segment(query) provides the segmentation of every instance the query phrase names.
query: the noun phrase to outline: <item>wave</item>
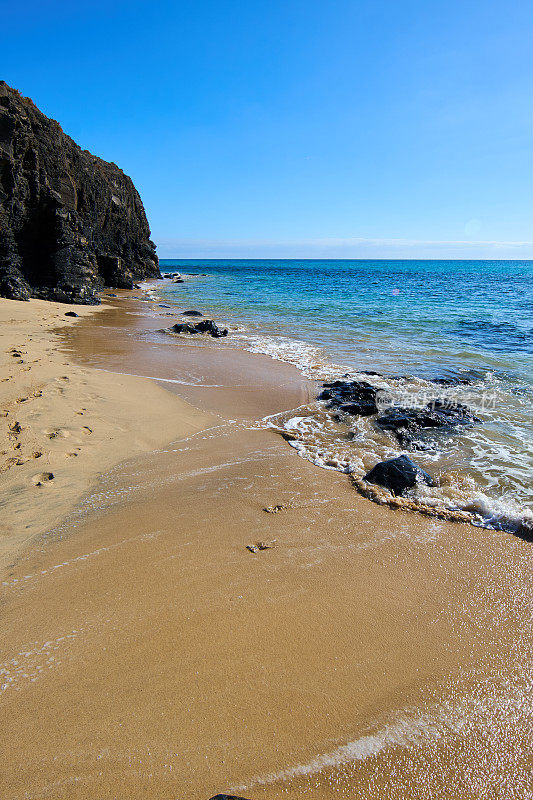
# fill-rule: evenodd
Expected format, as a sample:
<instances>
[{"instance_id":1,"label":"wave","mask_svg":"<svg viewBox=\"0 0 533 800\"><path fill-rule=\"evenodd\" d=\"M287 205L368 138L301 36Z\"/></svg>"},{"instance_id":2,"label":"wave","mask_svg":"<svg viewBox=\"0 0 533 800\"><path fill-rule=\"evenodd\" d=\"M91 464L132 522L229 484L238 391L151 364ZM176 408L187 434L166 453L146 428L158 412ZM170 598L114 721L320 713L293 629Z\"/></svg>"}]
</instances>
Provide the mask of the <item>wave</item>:
<instances>
[{"instance_id":1,"label":"wave","mask_svg":"<svg viewBox=\"0 0 533 800\"><path fill-rule=\"evenodd\" d=\"M248 333L232 337L249 352L267 355L273 359L294 365L308 378L316 380L324 380L331 374L341 369L339 366L330 364L321 348L303 341L280 335L256 335Z\"/></svg>"},{"instance_id":2,"label":"wave","mask_svg":"<svg viewBox=\"0 0 533 800\"><path fill-rule=\"evenodd\" d=\"M436 797L444 779L452 789L453 796L460 796L465 790L464 779L468 781L471 791L467 796L521 798L530 797L531 779L527 738L533 717L530 698L532 675L527 661L524 666L512 667L503 671L486 666L489 677L483 679L481 671L466 672L456 681L449 681L442 702L429 702L422 714L418 709L406 707L368 729L358 738L315 756L307 761L253 777L245 783L231 787L228 792L247 792L267 786L276 786L281 794L294 787L303 794L316 795L319 775L327 786L343 796L364 797L370 789L372 797L388 797L387 785L379 782L387 779L387 771L371 773L378 782L370 786L363 785L357 764L381 756L391 764L408 757L413 776L419 779L416 796L425 798ZM501 771L501 752L508 752L512 742L512 770L506 777ZM467 763L474 766L466 776L463 767L467 753ZM435 784L425 768L429 762L434 773ZM389 780L397 780L393 769ZM526 644L526 655L530 649Z\"/></svg>"},{"instance_id":3,"label":"wave","mask_svg":"<svg viewBox=\"0 0 533 800\"><path fill-rule=\"evenodd\" d=\"M527 507L529 469L513 462L514 450L522 445L521 440L512 441L506 450L501 442L496 458L493 438L480 426L427 439L427 450L414 454L398 445L389 432L379 429L372 417L356 417L340 413L335 409L328 409L324 402L314 401L296 411L282 413L268 418L263 423L279 431L299 456L324 469L333 470L349 475L362 495L382 505L416 511L439 518L466 522L489 529L510 532L533 541L533 510ZM403 497L392 496L388 490L364 482L364 476L377 462L402 454L408 454L435 477L436 487L420 484ZM393 393L399 381L380 379L380 383ZM460 386L448 390L455 399L465 399ZM413 379L412 386L416 389L423 381ZM513 493L505 488L505 481L513 485Z\"/></svg>"},{"instance_id":4,"label":"wave","mask_svg":"<svg viewBox=\"0 0 533 800\"><path fill-rule=\"evenodd\" d=\"M491 529L511 532L533 540L533 510L529 509L533 443L528 427L530 391L527 387L517 387L513 376L504 371L478 366L439 367L429 371L430 378L413 375L388 376L370 371L358 371L345 365L332 363L322 348L309 342L279 334L260 334L241 329L233 331L229 344L294 365L308 379L322 382L342 377L368 381L391 395L397 404L423 404L437 397L448 397L455 402L466 404L484 419L485 424L462 432L436 436L429 432L424 455L417 453L416 460L436 478L437 488L418 487L405 498L394 497L363 482L363 477L377 462L404 452L390 435L378 430L371 418L336 419L319 403L312 403L299 414L267 422L282 432L298 455L325 469L334 470L350 475L361 492L376 502L449 519L455 519ZM511 325L487 325L479 328L487 343L488 331L497 336L519 337L519 329ZM475 323L466 321L461 327L465 335L474 335Z\"/></svg>"}]
</instances>

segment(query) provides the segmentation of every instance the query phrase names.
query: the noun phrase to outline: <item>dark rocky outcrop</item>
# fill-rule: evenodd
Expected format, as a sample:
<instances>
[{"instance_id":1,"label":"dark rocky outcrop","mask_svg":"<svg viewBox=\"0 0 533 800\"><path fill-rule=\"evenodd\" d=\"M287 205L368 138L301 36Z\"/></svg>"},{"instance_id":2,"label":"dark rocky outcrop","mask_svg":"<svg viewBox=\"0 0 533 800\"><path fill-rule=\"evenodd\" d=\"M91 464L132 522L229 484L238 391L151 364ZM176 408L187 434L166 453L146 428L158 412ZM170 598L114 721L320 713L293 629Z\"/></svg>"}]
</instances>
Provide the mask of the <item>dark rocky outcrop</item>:
<instances>
[{"instance_id":1,"label":"dark rocky outcrop","mask_svg":"<svg viewBox=\"0 0 533 800\"><path fill-rule=\"evenodd\" d=\"M446 402L438 399L428 403L423 409L396 407L390 408L379 416L376 421L380 428L392 431L403 446L417 446L416 434L433 429L452 429L458 426L470 424L481 421L464 405L451 402Z\"/></svg>"},{"instance_id":2,"label":"dark rocky outcrop","mask_svg":"<svg viewBox=\"0 0 533 800\"><path fill-rule=\"evenodd\" d=\"M170 332L181 334L197 334L198 332L194 326L189 323L177 323L170 327Z\"/></svg>"},{"instance_id":3,"label":"dark rocky outcrop","mask_svg":"<svg viewBox=\"0 0 533 800\"><path fill-rule=\"evenodd\" d=\"M328 401L328 408L337 408L346 413L353 415L368 416L378 413L378 408L377 401L381 390L377 390L368 383L363 381L352 381L339 380L332 382L323 384L323 390L317 399Z\"/></svg>"},{"instance_id":4,"label":"dark rocky outcrop","mask_svg":"<svg viewBox=\"0 0 533 800\"><path fill-rule=\"evenodd\" d=\"M422 482L430 486L435 486L434 482L430 475L420 468L407 455L403 455L398 457L380 462L375 466L364 476L364 480L373 483L380 485L388 489L395 495L402 495L406 490L414 487L418 483Z\"/></svg>"},{"instance_id":5,"label":"dark rocky outcrop","mask_svg":"<svg viewBox=\"0 0 533 800\"><path fill-rule=\"evenodd\" d=\"M135 281L160 276L158 262L141 199L132 182L115 164L106 162L82 149L62 131L60 125L40 112L32 102L0 80L0 296L24 301L34 296L59 301L92 304L98 302L97 291L104 286L132 289Z\"/></svg>"},{"instance_id":6,"label":"dark rocky outcrop","mask_svg":"<svg viewBox=\"0 0 533 800\"><path fill-rule=\"evenodd\" d=\"M182 316L198 317L202 317L203 315L202 313L196 310L187 310L182 312Z\"/></svg>"},{"instance_id":7,"label":"dark rocky outcrop","mask_svg":"<svg viewBox=\"0 0 533 800\"><path fill-rule=\"evenodd\" d=\"M203 320L193 325L187 322L183 323L177 323L170 327L170 331L174 333L185 334L192 334L205 333L210 335L214 338L220 338L228 335L228 329L220 329L213 320Z\"/></svg>"},{"instance_id":8,"label":"dark rocky outcrop","mask_svg":"<svg viewBox=\"0 0 533 800\"><path fill-rule=\"evenodd\" d=\"M207 333L216 338L224 337L228 335L228 329L220 329L213 320L202 320L195 325L196 330L202 333Z\"/></svg>"}]
</instances>

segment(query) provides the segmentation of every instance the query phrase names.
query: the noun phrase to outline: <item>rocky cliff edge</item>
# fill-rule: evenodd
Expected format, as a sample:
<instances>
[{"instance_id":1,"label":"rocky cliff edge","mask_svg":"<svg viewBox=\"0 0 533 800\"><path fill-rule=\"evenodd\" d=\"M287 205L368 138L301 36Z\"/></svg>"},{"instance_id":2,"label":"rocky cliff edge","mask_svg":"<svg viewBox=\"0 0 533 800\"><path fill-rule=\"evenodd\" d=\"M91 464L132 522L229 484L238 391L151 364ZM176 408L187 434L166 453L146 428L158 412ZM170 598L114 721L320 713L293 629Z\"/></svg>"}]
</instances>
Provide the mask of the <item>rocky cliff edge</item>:
<instances>
[{"instance_id":1,"label":"rocky cliff edge","mask_svg":"<svg viewBox=\"0 0 533 800\"><path fill-rule=\"evenodd\" d=\"M132 288L135 281L160 276L158 261L141 199L130 178L115 164L106 162L79 147L62 129L58 122L48 118L27 98L0 80L0 296L20 300L36 297L58 301L91 304L99 302L97 292L104 287Z\"/></svg>"}]
</instances>

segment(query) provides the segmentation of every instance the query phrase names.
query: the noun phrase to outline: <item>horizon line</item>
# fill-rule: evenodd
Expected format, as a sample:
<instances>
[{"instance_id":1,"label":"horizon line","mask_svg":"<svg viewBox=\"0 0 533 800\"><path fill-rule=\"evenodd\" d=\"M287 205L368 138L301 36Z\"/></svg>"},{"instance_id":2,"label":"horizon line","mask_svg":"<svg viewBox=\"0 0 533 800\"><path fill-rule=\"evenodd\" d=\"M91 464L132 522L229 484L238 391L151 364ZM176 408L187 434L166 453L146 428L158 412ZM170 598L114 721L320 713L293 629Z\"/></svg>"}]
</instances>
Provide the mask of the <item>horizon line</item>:
<instances>
[{"instance_id":1,"label":"horizon line","mask_svg":"<svg viewBox=\"0 0 533 800\"><path fill-rule=\"evenodd\" d=\"M481 261L485 260L510 261L533 260L533 241L459 240L436 240L349 238L329 238L279 241L254 239L229 240L213 239L185 239L153 235L156 241L158 254L161 259L187 260L202 259L222 260L226 259L291 260L398 260L451 261L460 260Z\"/></svg>"},{"instance_id":2,"label":"horizon line","mask_svg":"<svg viewBox=\"0 0 533 800\"><path fill-rule=\"evenodd\" d=\"M464 257L446 258L424 257L412 258L414 257L377 257L373 258L355 257L313 257L301 256L287 257L285 256L277 258L271 256L267 257L251 256L247 258L240 256L203 256L202 255L185 257L175 256L164 256L158 257L160 262L173 260L184 261L193 261L197 260L208 261L228 260L237 261L248 261L252 260L269 261L297 261L301 260L308 261L414 261L428 261L449 262L470 261L474 262L495 261L514 261L518 262L527 261L533 261L533 256L529 258L470 258Z\"/></svg>"}]
</instances>

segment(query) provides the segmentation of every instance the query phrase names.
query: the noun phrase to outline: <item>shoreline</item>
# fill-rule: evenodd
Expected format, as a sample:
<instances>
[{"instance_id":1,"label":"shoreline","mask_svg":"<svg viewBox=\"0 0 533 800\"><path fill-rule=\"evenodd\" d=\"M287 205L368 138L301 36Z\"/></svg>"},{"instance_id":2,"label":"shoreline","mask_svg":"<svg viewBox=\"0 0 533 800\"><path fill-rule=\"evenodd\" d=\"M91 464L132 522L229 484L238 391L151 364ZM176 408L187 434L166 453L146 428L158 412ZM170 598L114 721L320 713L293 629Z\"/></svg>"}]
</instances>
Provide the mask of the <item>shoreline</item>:
<instances>
[{"instance_id":1,"label":"shoreline","mask_svg":"<svg viewBox=\"0 0 533 800\"><path fill-rule=\"evenodd\" d=\"M321 440L316 431L306 431L306 425L317 413L316 405L312 404L301 412L310 419L294 420L281 419L279 432L292 442L299 455L322 469L335 469L349 476L361 496L381 506L515 535L529 542L533 539L533 513L528 505L509 499L508 495L494 496L485 493L483 484L475 485L464 465L456 469L454 463L437 444L403 448L400 437L382 437L370 460L365 461L365 446L348 453L342 440L348 429L348 439L356 439L362 434L359 428L362 418L357 416L341 420L333 413L329 419L320 413L319 427L330 426L327 436L332 436L331 421L341 422L336 433L337 441ZM476 384L468 379L458 383L427 379L414 375L391 377L375 371L366 372L339 366L319 355L320 349L303 340L282 335L281 340L306 350L304 358L273 343L258 345L259 334L254 331L250 333L252 345L231 338L224 341L224 345L237 351L266 356L274 361L294 366L314 389L314 400L328 384L323 381L355 380L370 381L376 392L405 395L404 379L412 383L412 398L396 400L392 407L406 403L422 410L427 399L467 409L473 417L472 427L483 437L485 423L491 424L491 418L479 419L474 388ZM428 452L431 458L422 468L432 472L436 469L435 493L419 490L406 497L393 495L379 484L366 482L364 475L382 461L396 457L402 452L419 465ZM148 281L143 284L143 301L152 303L152 314L159 308L172 309L160 316L176 316L186 321L178 309L184 304L173 297L157 297L158 281ZM182 344L192 337L194 346L223 346L179 333L168 332ZM246 329L232 313L233 332L242 337ZM458 430L457 445L466 448L473 459L472 443L464 445L464 431ZM457 389L464 387L473 393L471 398L457 397ZM198 277L197 273L182 273L180 283ZM376 431L366 427L363 439L375 439ZM437 466L431 457L434 451L442 462ZM284 423L303 421L303 431L298 425ZM158 303L163 299L172 305ZM265 341L273 337L267 332ZM167 278L176 273L163 274ZM419 395L425 399L421 402L417 399Z\"/></svg>"},{"instance_id":2,"label":"shoreline","mask_svg":"<svg viewBox=\"0 0 533 800\"><path fill-rule=\"evenodd\" d=\"M2 577L3 611L2 700L5 710L4 798L90 799L97 795L201 800L234 786L247 798L333 798L339 786L352 798L402 798L407 786L414 796L428 778L424 765L436 746L439 768L430 778L444 800L475 796L460 764L475 759L493 708L493 678L512 664L529 664L527 616L528 547L512 536L386 509L361 498L342 473L320 469L296 455L274 431L257 428L258 419L309 400L311 384L292 367L255 354L155 340L141 332L159 323L126 298L52 336L61 343L53 356L53 371L70 362L74 381L87 381L93 404L118 421L125 395L142 389L144 418L124 414L125 439L109 453L110 464L87 477L84 499L77 495L43 536L36 536ZM487 705L489 718L470 715L466 743L455 719L482 675L488 685L477 694ZM519 749L523 717L514 723L514 773L525 787L527 754ZM141 441L131 442L131 430L147 416L165 431L143 431ZM138 454L111 461L134 445ZM393 779L399 764L404 772L402 782ZM410 708L424 709L414 722ZM515 690L527 696L527 681Z\"/></svg>"}]
</instances>

